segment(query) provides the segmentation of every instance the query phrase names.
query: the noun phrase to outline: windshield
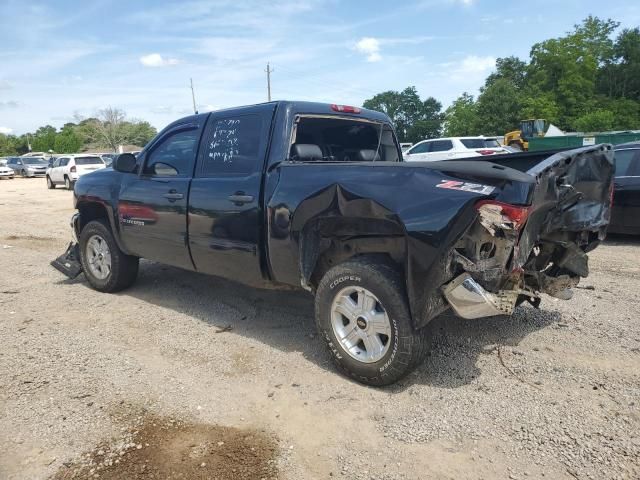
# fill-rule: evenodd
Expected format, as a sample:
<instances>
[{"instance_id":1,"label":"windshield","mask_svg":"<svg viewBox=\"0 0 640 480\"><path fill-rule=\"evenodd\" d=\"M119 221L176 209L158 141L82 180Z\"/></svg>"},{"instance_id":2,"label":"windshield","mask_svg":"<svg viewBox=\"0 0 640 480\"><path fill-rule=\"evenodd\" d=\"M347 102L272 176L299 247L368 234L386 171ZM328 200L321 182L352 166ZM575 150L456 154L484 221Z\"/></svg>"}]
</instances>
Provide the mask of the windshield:
<instances>
[{"instance_id":1,"label":"windshield","mask_svg":"<svg viewBox=\"0 0 640 480\"><path fill-rule=\"evenodd\" d=\"M499 148L500 146L498 141L494 139L478 138L472 139L462 139L460 140L465 147L470 149L483 148Z\"/></svg>"},{"instance_id":2,"label":"windshield","mask_svg":"<svg viewBox=\"0 0 640 480\"><path fill-rule=\"evenodd\" d=\"M47 165L47 163L44 159L40 158L22 158L23 163L27 165Z\"/></svg>"},{"instance_id":3,"label":"windshield","mask_svg":"<svg viewBox=\"0 0 640 480\"><path fill-rule=\"evenodd\" d=\"M76 157L75 160L76 165L87 165L104 164L104 162L101 158L97 157Z\"/></svg>"}]
</instances>

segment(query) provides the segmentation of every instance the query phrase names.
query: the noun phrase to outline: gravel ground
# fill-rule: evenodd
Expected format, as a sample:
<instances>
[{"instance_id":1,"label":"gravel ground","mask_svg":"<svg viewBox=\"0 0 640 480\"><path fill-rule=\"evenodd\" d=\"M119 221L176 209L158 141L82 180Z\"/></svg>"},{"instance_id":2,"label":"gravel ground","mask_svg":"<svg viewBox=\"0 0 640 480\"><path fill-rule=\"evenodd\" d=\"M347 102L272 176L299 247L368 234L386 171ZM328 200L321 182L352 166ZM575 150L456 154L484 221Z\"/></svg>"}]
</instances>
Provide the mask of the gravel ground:
<instances>
[{"instance_id":1,"label":"gravel ground","mask_svg":"<svg viewBox=\"0 0 640 480\"><path fill-rule=\"evenodd\" d=\"M433 348L425 364L401 383L386 389L366 388L337 374L314 331L312 298L306 293L259 290L149 262L142 262L138 284L123 293L108 295L92 291L82 277L69 281L47 264L67 247L72 193L58 189L48 192L43 179L0 181L0 455L0 479L68 478L63 473L102 452L136 443L131 433L144 416L170 418L216 432L258 432L273 443L278 478L423 479L539 478L562 479L640 479L640 334L637 314L640 304L640 240L624 238L611 240L591 254L592 273L568 302L545 298L540 310L522 306L514 316L467 322L446 315L431 323ZM92 474L114 479L113 472L95 470ZM151 450L144 459L159 457Z\"/></svg>"}]
</instances>

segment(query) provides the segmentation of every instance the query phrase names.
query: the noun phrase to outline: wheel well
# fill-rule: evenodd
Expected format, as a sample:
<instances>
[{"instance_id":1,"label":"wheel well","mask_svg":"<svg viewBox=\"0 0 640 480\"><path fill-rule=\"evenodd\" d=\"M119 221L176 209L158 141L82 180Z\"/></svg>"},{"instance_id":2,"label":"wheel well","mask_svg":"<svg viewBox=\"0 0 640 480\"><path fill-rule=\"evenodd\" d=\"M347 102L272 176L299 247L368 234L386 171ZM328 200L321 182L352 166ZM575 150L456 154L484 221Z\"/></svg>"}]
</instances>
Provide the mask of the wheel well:
<instances>
[{"instance_id":1,"label":"wheel well","mask_svg":"<svg viewBox=\"0 0 640 480\"><path fill-rule=\"evenodd\" d=\"M82 230L86 224L93 220L99 219L101 218L108 219L107 209L102 205L98 203L86 203L78 206L78 210L80 214L79 231L83 231Z\"/></svg>"},{"instance_id":2,"label":"wheel well","mask_svg":"<svg viewBox=\"0 0 640 480\"><path fill-rule=\"evenodd\" d=\"M321 236L318 231L303 236L301 240L300 264L301 280L303 287L315 290L325 273L334 266L356 257L364 257L375 258L377 262L388 265L400 272L404 273L404 238L392 236L364 236L342 237L329 237Z\"/></svg>"}]
</instances>

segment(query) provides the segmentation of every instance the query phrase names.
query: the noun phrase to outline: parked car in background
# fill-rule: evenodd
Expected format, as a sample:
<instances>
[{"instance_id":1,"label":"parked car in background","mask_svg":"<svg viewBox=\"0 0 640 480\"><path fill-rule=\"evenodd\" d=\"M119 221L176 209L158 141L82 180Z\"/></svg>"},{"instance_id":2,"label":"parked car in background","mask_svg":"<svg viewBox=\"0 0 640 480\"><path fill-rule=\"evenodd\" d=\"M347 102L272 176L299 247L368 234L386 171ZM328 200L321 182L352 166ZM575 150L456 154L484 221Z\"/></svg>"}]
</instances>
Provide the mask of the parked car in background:
<instances>
[{"instance_id":1,"label":"parked car in background","mask_svg":"<svg viewBox=\"0 0 640 480\"><path fill-rule=\"evenodd\" d=\"M418 143L403 153L404 161L433 161L454 159L459 158L480 157L497 154L503 154L508 152L495 139L483 137L451 137L447 138L442 138L425 140Z\"/></svg>"},{"instance_id":2,"label":"parked car in background","mask_svg":"<svg viewBox=\"0 0 640 480\"><path fill-rule=\"evenodd\" d=\"M7 166L0 163L0 178L6 178L13 179L15 175L15 173L13 169Z\"/></svg>"},{"instance_id":3,"label":"parked car in background","mask_svg":"<svg viewBox=\"0 0 640 480\"><path fill-rule=\"evenodd\" d=\"M46 170L47 188L52 189L59 184L63 184L68 190L72 189L75 182L79 177L87 173L100 169L106 168L106 165L102 157L96 154L75 154L73 155L62 155L58 157L50 168Z\"/></svg>"},{"instance_id":4,"label":"parked car in background","mask_svg":"<svg viewBox=\"0 0 640 480\"><path fill-rule=\"evenodd\" d=\"M117 156L119 154L113 153L99 153L100 157L104 160L106 166L108 167L112 165L113 161Z\"/></svg>"},{"instance_id":5,"label":"parked car in background","mask_svg":"<svg viewBox=\"0 0 640 480\"><path fill-rule=\"evenodd\" d=\"M608 232L615 233L640 235L640 142L633 142L614 146L615 156L615 169L613 207Z\"/></svg>"},{"instance_id":6,"label":"parked car in background","mask_svg":"<svg viewBox=\"0 0 640 480\"><path fill-rule=\"evenodd\" d=\"M25 177L45 176L47 167L47 161L40 157L10 157L6 165L11 168L16 174Z\"/></svg>"}]
</instances>

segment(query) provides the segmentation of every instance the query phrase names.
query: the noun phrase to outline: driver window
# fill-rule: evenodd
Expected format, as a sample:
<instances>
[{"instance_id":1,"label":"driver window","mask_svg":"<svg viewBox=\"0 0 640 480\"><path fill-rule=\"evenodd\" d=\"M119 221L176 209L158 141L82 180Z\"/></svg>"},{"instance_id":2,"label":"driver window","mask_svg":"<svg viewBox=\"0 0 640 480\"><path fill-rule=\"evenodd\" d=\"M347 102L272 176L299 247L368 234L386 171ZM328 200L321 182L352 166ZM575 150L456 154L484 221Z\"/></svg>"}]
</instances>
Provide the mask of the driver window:
<instances>
[{"instance_id":1,"label":"driver window","mask_svg":"<svg viewBox=\"0 0 640 480\"><path fill-rule=\"evenodd\" d=\"M200 131L196 128L178 131L166 137L158 144L153 149L146 157L146 161L143 173L150 175L163 176L190 176L197 149Z\"/></svg>"}]
</instances>

